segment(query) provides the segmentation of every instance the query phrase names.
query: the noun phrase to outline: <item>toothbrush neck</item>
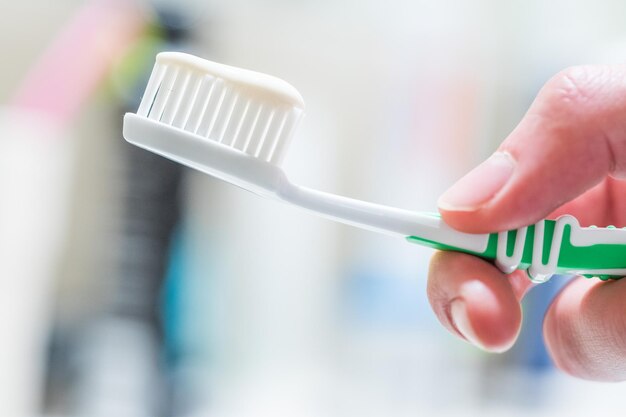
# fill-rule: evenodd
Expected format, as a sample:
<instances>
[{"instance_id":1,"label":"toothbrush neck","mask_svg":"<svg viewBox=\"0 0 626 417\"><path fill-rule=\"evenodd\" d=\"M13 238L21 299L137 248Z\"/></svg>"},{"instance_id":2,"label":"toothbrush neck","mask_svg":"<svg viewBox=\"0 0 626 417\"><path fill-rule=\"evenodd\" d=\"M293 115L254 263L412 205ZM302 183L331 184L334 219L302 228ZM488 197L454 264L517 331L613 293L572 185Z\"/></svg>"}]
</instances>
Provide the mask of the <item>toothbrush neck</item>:
<instances>
[{"instance_id":1,"label":"toothbrush neck","mask_svg":"<svg viewBox=\"0 0 626 417\"><path fill-rule=\"evenodd\" d=\"M412 236L478 253L484 252L487 248L489 235L478 235L462 233L452 229L440 219L437 214L420 213L358 200L291 184L286 178L277 194L277 198L336 221L365 229L398 236L405 238Z\"/></svg>"},{"instance_id":2,"label":"toothbrush neck","mask_svg":"<svg viewBox=\"0 0 626 417\"><path fill-rule=\"evenodd\" d=\"M402 237L413 236L427 237L437 233L446 226L437 215L416 212L367 202L303 187L285 181L278 194L279 199L340 222L366 229L393 235L398 235Z\"/></svg>"}]
</instances>

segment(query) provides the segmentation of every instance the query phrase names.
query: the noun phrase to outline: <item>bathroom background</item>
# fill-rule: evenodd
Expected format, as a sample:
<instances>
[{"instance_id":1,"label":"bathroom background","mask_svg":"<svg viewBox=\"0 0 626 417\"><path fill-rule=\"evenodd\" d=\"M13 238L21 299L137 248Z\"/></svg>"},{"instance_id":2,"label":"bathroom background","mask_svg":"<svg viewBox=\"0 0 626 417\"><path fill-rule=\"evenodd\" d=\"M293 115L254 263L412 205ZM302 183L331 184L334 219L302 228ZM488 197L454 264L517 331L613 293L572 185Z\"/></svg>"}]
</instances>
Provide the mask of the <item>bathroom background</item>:
<instances>
[{"instance_id":1,"label":"bathroom background","mask_svg":"<svg viewBox=\"0 0 626 417\"><path fill-rule=\"evenodd\" d=\"M553 369L541 339L542 313L566 277L535 288L525 301L523 337L509 353L488 355L450 336L436 321L425 296L426 274L431 251L396 239L340 225L255 196L127 145L121 137L121 115L135 110L157 51L184 50L208 59L276 75L297 87L307 102L307 114L284 165L292 180L309 186L408 209L433 211L439 194L492 151L518 122L543 83L562 68L581 63L618 62L626 59L626 3L619 0L496 1L352 0L153 0L29 1L0 0L0 48L5 56L0 72L0 271L0 416L237 416L482 416L519 415L552 416L623 415L626 405L624 386L577 381Z\"/></svg>"}]
</instances>

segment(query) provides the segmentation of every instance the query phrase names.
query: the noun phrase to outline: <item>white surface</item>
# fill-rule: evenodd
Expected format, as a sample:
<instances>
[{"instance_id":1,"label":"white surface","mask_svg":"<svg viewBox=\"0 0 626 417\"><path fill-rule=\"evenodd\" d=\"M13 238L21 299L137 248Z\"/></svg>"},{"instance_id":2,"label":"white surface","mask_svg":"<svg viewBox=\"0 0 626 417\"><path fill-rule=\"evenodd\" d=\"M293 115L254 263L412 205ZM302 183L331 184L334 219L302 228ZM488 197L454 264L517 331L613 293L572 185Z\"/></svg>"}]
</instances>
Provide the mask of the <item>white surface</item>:
<instances>
[{"instance_id":1,"label":"white surface","mask_svg":"<svg viewBox=\"0 0 626 417\"><path fill-rule=\"evenodd\" d=\"M4 110L0 115L0 191L3 197L0 206L0 262L2 274L0 278L0 393L0 415L15 417L34 415L39 405L42 386L44 357L50 318L51 291L67 217L66 207L70 173L71 149L66 140L60 141L52 125L37 115Z\"/></svg>"}]
</instances>

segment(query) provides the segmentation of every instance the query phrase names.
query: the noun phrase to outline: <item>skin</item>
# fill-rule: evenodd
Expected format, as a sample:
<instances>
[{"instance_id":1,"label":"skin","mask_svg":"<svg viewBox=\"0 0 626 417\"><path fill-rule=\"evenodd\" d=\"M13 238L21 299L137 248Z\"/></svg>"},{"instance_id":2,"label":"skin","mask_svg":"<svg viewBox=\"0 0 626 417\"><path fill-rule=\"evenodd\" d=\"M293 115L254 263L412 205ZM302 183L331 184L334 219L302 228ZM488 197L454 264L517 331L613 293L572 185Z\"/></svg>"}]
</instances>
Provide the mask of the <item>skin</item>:
<instances>
[{"instance_id":1,"label":"skin","mask_svg":"<svg viewBox=\"0 0 626 417\"><path fill-rule=\"evenodd\" d=\"M626 90L626 66L586 66L567 69L553 77L542 89L521 122L497 150L511 157L512 175L482 202L463 205L464 196L452 198L453 205L445 193L439 204L440 213L447 223L458 230L474 233L489 233L526 226L547 217L554 218L563 214L572 214L584 225L626 225ZM435 313L443 325L453 333L487 351L500 352L507 350L518 336L522 319L520 301L532 285L521 271L505 276L491 264L461 253L441 252L434 255L429 272L428 295ZM576 278L554 300L544 319L544 337L550 354L557 367L576 377L601 381L626 381L626 280L606 282ZM463 183L468 187L481 187L475 175Z\"/></svg>"}]
</instances>

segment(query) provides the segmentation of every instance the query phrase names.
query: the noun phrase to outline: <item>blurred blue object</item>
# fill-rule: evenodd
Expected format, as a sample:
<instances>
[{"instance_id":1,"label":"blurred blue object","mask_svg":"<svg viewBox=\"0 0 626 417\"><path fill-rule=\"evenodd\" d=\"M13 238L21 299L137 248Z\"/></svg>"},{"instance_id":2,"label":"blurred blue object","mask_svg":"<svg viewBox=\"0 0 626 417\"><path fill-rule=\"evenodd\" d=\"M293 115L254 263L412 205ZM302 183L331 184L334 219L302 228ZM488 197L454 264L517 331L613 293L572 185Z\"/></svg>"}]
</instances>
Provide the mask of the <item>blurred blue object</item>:
<instances>
[{"instance_id":1,"label":"blurred blue object","mask_svg":"<svg viewBox=\"0 0 626 417\"><path fill-rule=\"evenodd\" d=\"M514 361L524 368L537 372L544 372L553 370L553 365L546 349L543 337L543 320L548 309L554 298L571 279L571 276L561 275L557 275L546 283L531 290L526 296L523 302L523 307L524 319L522 329L518 340L512 351L514 357Z\"/></svg>"}]
</instances>

